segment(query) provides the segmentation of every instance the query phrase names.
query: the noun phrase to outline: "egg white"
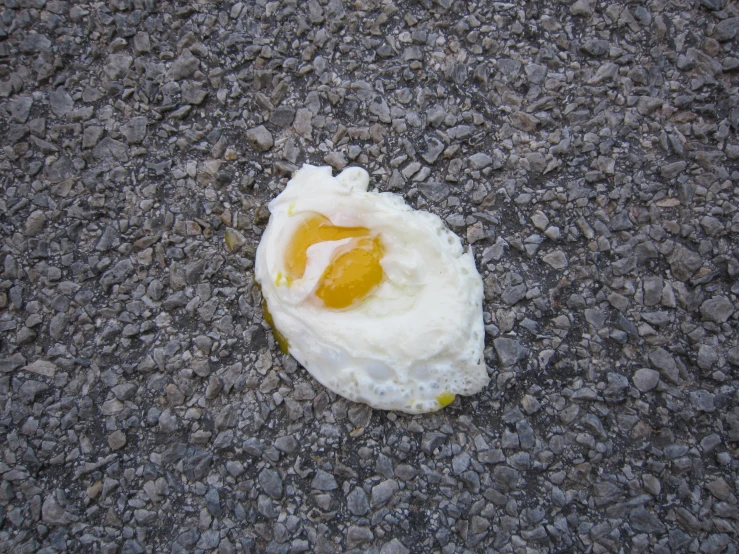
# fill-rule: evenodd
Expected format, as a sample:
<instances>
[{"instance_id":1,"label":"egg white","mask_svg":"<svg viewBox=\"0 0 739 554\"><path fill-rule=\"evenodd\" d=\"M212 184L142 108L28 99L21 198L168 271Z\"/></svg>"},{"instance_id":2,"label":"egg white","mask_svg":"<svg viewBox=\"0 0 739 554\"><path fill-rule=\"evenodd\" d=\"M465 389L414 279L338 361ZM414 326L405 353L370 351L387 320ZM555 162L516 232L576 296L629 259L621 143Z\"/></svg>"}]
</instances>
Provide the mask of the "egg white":
<instances>
[{"instance_id":1,"label":"egg white","mask_svg":"<svg viewBox=\"0 0 739 554\"><path fill-rule=\"evenodd\" d=\"M333 178L331 168L305 165L292 177L284 191L269 204L270 220L257 249L255 274L277 330L288 340L290 354L327 388L353 401L367 403L374 408L419 413L440 409L439 396L444 393L471 395L485 388L489 380L483 356L484 334L482 315L483 286L470 251L465 252L458 237L446 228L438 216L408 207L400 196L390 193L368 192L369 176L362 168L349 168ZM305 275L287 285L283 257L293 234L304 218L316 213L326 216L336 227L364 227L380 237L384 250L382 261L383 281L362 301L343 310L327 309L314 293L323 272L338 251L350 247L351 239L318 243L308 249Z\"/></svg>"}]
</instances>

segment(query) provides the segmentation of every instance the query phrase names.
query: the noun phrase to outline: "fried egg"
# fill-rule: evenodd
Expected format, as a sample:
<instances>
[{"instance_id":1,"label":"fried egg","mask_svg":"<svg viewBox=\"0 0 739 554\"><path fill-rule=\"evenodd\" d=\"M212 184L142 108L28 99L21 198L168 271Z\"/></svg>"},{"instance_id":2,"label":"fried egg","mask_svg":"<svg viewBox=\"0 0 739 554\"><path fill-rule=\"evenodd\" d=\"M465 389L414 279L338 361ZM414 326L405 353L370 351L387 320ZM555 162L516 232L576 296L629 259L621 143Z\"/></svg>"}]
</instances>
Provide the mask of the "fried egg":
<instances>
[{"instance_id":1,"label":"fried egg","mask_svg":"<svg viewBox=\"0 0 739 554\"><path fill-rule=\"evenodd\" d=\"M482 311L483 285L470 251L465 252L459 239L435 214L411 209L398 194L368 192L369 175L363 168L351 167L334 177L330 167L303 166L269 205L270 218L257 249L254 274L262 290L265 315L283 352L291 354L318 382L347 399L368 404L374 408L415 413L433 412L451 403L457 395L472 395L484 389L489 379L483 356L484 334Z\"/></svg>"}]
</instances>

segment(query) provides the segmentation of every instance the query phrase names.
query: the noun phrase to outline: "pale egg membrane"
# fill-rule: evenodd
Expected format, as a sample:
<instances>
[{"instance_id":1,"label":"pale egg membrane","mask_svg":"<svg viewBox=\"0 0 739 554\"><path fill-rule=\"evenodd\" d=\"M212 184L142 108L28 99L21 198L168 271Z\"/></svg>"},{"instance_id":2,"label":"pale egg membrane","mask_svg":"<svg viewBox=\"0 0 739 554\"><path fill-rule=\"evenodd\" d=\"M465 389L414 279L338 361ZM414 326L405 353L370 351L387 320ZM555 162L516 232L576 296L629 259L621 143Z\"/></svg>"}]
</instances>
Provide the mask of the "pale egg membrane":
<instances>
[{"instance_id":1,"label":"pale egg membrane","mask_svg":"<svg viewBox=\"0 0 739 554\"><path fill-rule=\"evenodd\" d=\"M369 176L363 168L347 168L334 178L330 167L303 166L269 205L271 217L257 249L255 271L266 305L265 314L282 346L322 384L347 399L381 409L417 413L435 411L451 403L456 395L470 395L480 392L490 381L484 361L484 332L482 314L483 285L470 251L465 252L459 238L445 227L439 216L410 208L400 196L390 193L368 192Z\"/></svg>"}]
</instances>

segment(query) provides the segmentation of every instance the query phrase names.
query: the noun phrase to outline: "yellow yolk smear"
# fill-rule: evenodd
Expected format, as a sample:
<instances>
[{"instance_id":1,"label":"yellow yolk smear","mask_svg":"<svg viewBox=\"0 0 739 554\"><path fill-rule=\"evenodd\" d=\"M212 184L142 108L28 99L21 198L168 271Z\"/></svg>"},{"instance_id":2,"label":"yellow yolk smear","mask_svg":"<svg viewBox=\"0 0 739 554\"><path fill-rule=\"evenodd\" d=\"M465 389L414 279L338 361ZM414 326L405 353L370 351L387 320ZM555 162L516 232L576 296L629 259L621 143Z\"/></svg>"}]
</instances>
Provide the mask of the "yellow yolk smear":
<instances>
[{"instance_id":1,"label":"yellow yolk smear","mask_svg":"<svg viewBox=\"0 0 739 554\"><path fill-rule=\"evenodd\" d=\"M270 326L272 328L273 334L278 344L280 349L283 354L289 354L289 344L287 340L281 332L277 329L275 325L271 314L269 311L268 306L266 300L263 300L262 304L264 315L265 320Z\"/></svg>"},{"instance_id":2,"label":"yellow yolk smear","mask_svg":"<svg viewBox=\"0 0 739 554\"><path fill-rule=\"evenodd\" d=\"M316 292L317 296L322 299L327 307L335 309L345 308L369 294L373 288L382 281L383 271L380 262L382 255L382 247L378 238L360 238L353 249L335 258L326 269L323 274Z\"/></svg>"},{"instance_id":3,"label":"yellow yolk smear","mask_svg":"<svg viewBox=\"0 0 739 554\"><path fill-rule=\"evenodd\" d=\"M330 262L320 279L316 294L328 308L339 309L346 308L367 296L382 280L383 272L380 262L383 254L383 249L379 238L372 238L369 229L362 227L338 227L333 225L329 219L319 214L314 214L307 218L300 226L291 239L285 254L284 261L288 283L303 276L307 262L307 249L314 244L321 242L357 238L351 244L351 250L344 250Z\"/></svg>"},{"instance_id":4,"label":"yellow yolk smear","mask_svg":"<svg viewBox=\"0 0 739 554\"><path fill-rule=\"evenodd\" d=\"M455 399L455 394L449 392L445 392L440 395L436 397L437 402L439 403L442 408L447 406L452 403Z\"/></svg>"}]
</instances>

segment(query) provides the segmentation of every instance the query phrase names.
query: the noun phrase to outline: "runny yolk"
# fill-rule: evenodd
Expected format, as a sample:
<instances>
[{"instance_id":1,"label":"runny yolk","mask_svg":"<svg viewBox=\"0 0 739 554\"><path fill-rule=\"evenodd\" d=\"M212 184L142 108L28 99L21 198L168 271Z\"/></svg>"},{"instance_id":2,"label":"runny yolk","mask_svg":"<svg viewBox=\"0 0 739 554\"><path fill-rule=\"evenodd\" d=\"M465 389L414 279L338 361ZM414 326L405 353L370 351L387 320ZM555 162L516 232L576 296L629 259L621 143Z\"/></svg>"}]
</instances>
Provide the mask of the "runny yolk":
<instances>
[{"instance_id":1,"label":"runny yolk","mask_svg":"<svg viewBox=\"0 0 739 554\"><path fill-rule=\"evenodd\" d=\"M263 300L262 304L265 321L269 324L272 329L275 338L282 353L287 355L289 352L289 344L286 338L277 328L269 311L268 306L266 300Z\"/></svg>"},{"instance_id":2,"label":"runny yolk","mask_svg":"<svg viewBox=\"0 0 739 554\"><path fill-rule=\"evenodd\" d=\"M337 309L345 308L362 299L382 280L383 272L380 263L384 251L379 238L372 237L369 229L362 227L338 227L333 225L329 219L319 214L315 214L306 219L295 232L286 251L284 260L288 283L303 276L307 262L307 249L318 242L335 241L350 238L356 239L349 244L350 250L343 250L329 263L321 277L315 294L330 308Z\"/></svg>"}]
</instances>

